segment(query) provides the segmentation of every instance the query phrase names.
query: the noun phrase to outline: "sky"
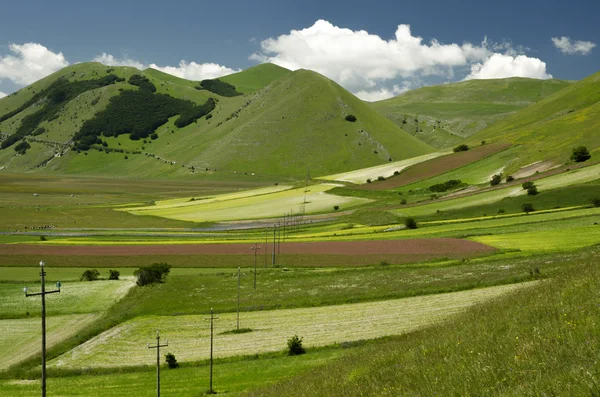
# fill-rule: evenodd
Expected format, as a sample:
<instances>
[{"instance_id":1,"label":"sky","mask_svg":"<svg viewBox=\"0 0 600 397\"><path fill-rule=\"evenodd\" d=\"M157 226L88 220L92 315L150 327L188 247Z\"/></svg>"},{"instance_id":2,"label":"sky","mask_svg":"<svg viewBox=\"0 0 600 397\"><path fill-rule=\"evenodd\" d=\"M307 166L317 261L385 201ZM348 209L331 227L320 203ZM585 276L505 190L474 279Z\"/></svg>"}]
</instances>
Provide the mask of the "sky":
<instances>
[{"instance_id":1,"label":"sky","mask_svg":"<svg viewBox=\"0 0 600 397\"><path fill-rule=\"evenodd\" d=\"M334 80L359 97L371 101L385 99L422 86L482 78L528 77L546 79L580 80L600 70L600 28L598 24L600 0L545 1L531 0L474 1L422 0L409 2L401 0L344 1L320 0L287 1L283 0L221 1L173 0L169 2L148 0L105 0L93 2L77 0L22 0L3 3L0 18L0 98L69 65L82 62L98 61L108 65L127 65L142 69L150 67L181 77L196 80L219 77L265 62L271 62L293 70L302 68L316 71Z\"/></svg>"}]
</instances>

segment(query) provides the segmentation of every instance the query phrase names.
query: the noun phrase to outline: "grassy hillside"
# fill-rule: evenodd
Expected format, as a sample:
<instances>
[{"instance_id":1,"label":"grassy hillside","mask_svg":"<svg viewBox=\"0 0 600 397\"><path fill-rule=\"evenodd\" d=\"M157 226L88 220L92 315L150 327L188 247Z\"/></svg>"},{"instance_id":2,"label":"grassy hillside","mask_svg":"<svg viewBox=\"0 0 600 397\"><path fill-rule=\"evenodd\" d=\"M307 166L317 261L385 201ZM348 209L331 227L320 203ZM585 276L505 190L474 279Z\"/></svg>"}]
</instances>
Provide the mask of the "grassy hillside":
<instances>
[{"instance_id":1,"label":"grassy hillside","mask_svg":"<svg viewBox=\"0 0 600 397\"><path fill-rule=\"evenodd\" d=\"M235 86L239 92L246 94L253 93L261 89L274 81L291 73L288 69L269 63L265 63L247 69L241 72L222 77L219 79Z\"/></svg>"},{"instance_id":2,"label":"grassy hillside","mask_svg":"<svg viewBox=\"0 0 600 397\"><path fill-rule=\"evenodd\" d=\"M514 166L522 166L536 161L547 160L557 164L568 162L573 147L584 145L588 148L592 155L592 161L600 154L600 135L598 131L600 127L600 71L581 81L576 83L545 99L520 111L485 129L473 136L473 140L482 140L507 142L523 145Z\"/></svg>"},{"instance_id":3,"label":"grassy hillside","mask_svg":"<svg viewBox=\"0 0 600 397\"><path fill-rule=\"evenodd\" d=\"M150 69L141 72L131 68L108 67L91 63L71 67L0 101L5 111L5 121L0 123L3 139L24 131L23 125L31 124L24 137L29 147L24 155L14 151L18 141L0 152L0 167L11 172L34 171L94 175L124 175L149 178L193 177L198 178L255 180L266 176L303 178L309 168L313 175L340 172L429 153L432 149L394 125L341 87L317 73L305 71L290 72L274 65L261 65L225 78L231 84L241 84L241 90L246 92L260 88L280 75L284 76L249 96L223 97L206 90L197 90L198 84ZM67 77L66 87L73 92L74 81L101 79L113 75L117 80L103 86L74 94L61 102L53 102L56 81L61 77ZM145 116L144 103L151 103L158 109L160 100L166 101L170 97L189 101L190 106L170 99L161 108L166 110L154 121L135 127ZM213 97L217 107L204 117L188 118L192 124L180 125L180 120L209 101ZM133 74L140 74L150 87L146 90L130 79ZM134 97L149 97L147 101L122 100L129 91L140 91ZM31 118L52 108L53 113L32 124ZM91 131L104 132L98 138L88 137L87 131ZM355 123L344 119L350 114L357 116ZM137 109L138 113L129 115L127 106ZM93 118L95 128L87 128ZM77 150L72 150L75 136Z\"/></svg>"},{"instance_id":4,"label":"grassy hillside","mask_svg":"<svg viewBox=\"0 0 600 397\"><path fill-rule=\"evenodd\" d=\"M507 78L509 79L473 80L458 83L420 88L390 99L370 104L373 108L418 138L438 148L449 147L503 118L569 86L572 82L556 80L540 80L524 78Z\"/></svg>"}]
</instances>

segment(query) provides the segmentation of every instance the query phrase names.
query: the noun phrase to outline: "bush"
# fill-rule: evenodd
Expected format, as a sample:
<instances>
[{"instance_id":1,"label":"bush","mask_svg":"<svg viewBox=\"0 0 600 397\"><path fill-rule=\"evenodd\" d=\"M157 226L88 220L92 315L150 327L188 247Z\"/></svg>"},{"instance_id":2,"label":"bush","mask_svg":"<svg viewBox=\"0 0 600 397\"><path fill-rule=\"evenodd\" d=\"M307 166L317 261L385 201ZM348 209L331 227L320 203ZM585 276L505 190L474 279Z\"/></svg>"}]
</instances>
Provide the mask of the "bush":
<instances>
[{"instance_id":1,"label":"bush","mask_svg":"<svg viewBox=\"0 0 600 397\"><path fill-rule=\"evenodd\" d=\"M428 190L432 191L433 192L445 192L452 189L455 189L464 185L466 185L460 180L449 180L445 182L440 184L436 184L429 187Z\"/></svg>"},{"instance_id":2,"label":"bush","mask_svg":"<svg viewBox=\"0 0 600 397\"><path fill-rule=\"evenodd\" d=\"M151 284L164 282L164 279L170 271L171 265L164 263L156 263L145 267L141 267L134 272L134 275L137 279L136 283L140 286L150 285Z\"/></svg>"},{"instance_id":3,"label":"bush","mask_svg":"<svg viewBox=\"0 0 600 397\"><path fill-rule=\"evenodd\" d=\"M407 204L407 200L406 199L402 199L400 203L402 205L406 205Z\"/></svg>"},{"instance_id":4,"label":"bush","mask_svg":"<svg viewBox=\"0 0 600 397\"><path fill-rule=\"evenodd\" d=\"M506 182L511 182L515 180L516 179L512 176L510 175L506 177Z\"/></svg>"},{"instance_id":5,"label":"bush","mask_svg":"<svg viewBox=\"0 0 600 397\"><path fill-rule=\"evenodd\" d=\"M531 203L523 203L521 207L523 212L525 212L527 213L535 211L535 209Z\"/></svg>"},{"instance_id":6,"label":"bush","mask_svg":"<svg viewBox=\"0 0 600 397\"><path fill-rule=\"evenodd\" d=\"M409 217L407 218L406 218L404 223L405 223L406 228L411 229L417 229L418 227L418 226L414 218L410 217Z\"/></svg>"},{"instance_id":7,"label":"bush","mask_svg":"<svg viewBox=\"0 0 600 397\"><path fill-rule=\"evenodd\" d=\"M200 82L200 85L195 87L195 88L200 90L205 89L216 94L227 97L231 97L243 95L243 94L237 91L235 86L225 82L218 79L208 79Z\"/></svg>"},{"instance_id":8,"label":"bush","mask_svg":"<svg viewBox=\"0 0 600 397\"><path fill-rule=\"evenodd\" d=\"M371 183L372 182L370 178L369 177L366 181L367 183Z\"/></svg>"},{"instance_id":9,"label":"bush","mask_svg":"<svg viewBox=\"0 0 600 397\"><path fill-rule=\"evenodd\" d=\"M337 205L336 205L332 208L336 211L339 210L339 206Z\"/></svg>"},{"instance_id":10,"label":"bush","mask_svg":"<svg viewBox=\"0 0 600 397\"><path fill-rule=\"evenodd\" d=\"M120 272L116 270L109 270L109 280L119 280Z\"/></svg>"},{"instance_id":11,"label":"bush","mask_svg":"<svg viewBox=\"0 0 600 397\"><path fill-rule=\"evenodd\" d=\"M527 189L527 194L533 196L539 194L538 190L536 186L533 186Z\"/></svg>"},{"instance_id":12,"label":"bush","mask_svg":"<svg viewBox=\"0 0 600 397\"><path fill-rule=\"evenodd\" d=\"M98 270L95 269L85 270L84 272L80 278L81 281L93 281L98 280L99 274L100 274Z\"/></svg>"},{"instance_id":13,"label":"bush","mask_svg":"<svg viewBox=\"0 0 600 397\"><path fill-rule=\"evenodd\" d=\"M596 197L591 199L591 202L594 207L600 207L600 197Z\"/></svg>"},{"instance_id":14,"label":"bush","mask_svg":"<svg viewBox=\"0 0 600 397\"><path fill-rule=\"evenodd\" d=\"M573 149L570 159L575 162L582 162L586 161L591 158L591 156L588 150L585 146L580 146Z\"/></svg>"},{"instance_id":15,"label":"bush","mask_svg":"<svg viewBox=\"0 0 600 397\"><path fill-rule=\"evenodd\" d=\"M355 116L351 114L345 116L345 120L351 122L356 122L357 120L356 116Z\"/></svg>"},{"instance_id":16,"label":"bush","mask_svg":"<svg viewBox=\"0 0 600 397\"><path fill-rule=\"evenodd\" d=\"M23 155L26 153L27 149L31 148L31 146L28 142L24 141L22 141L17 146L16 145L14 149L16 153Z\"/></svg>"},{"instance_id":17,"label":"bush","mask_svg":"<svg viewBox=\"0 0 600 397\"><path fill-rule=\"evenodd\" d=\"M469 149L468 145L464 144L461 144L454 148L453 151L456 152L468 151Z\"/></svg>"},{"instance_id":18,"label":"bush","mask_svg":"<svg viewBox=\"0 0 600 397\"><path fill-rule=\"evenodd\" d=\"M47 241L47 238L43 235L40 236L40 241Z\"/></svg>"},{"instance_id":19,"label":"bush","mask_svg":"<svg viewBox=\"0 0 600 397\"><path fill-rule=\"evenodd\" d=\"M300 355L305 353L305 350L302 345L302 340L303 338L296 335L295 335L287 340L288 351L288 355L292 356L295 355Z\"/></svg>"},{"instance_id":20,"label":"bush","mask_svg":"<svg viewBox=\"0 0 600 397\"><path fill-rule=\"evenodd\" d=\"M154 140L158 139L158 137L157 133L152 133L150 136L151 139Z\"/></svg>"},{"instance_id":21,"label":"bush","mask_svg":"<svg viewBox=\"0 0 600 397\"><path fill-rule=\"evenodd\" d=\"M528 189L535 186L534 182L530 181L526 182L522 184L522 188L525 190L529 190Z\"/></svg>"},{"instance_id":22,"label":"bush","mask_svg":"<svg viewBox=\"0 0 600 397\"><path fill-rule=\"evenodd\" d=\"M490 181L490 185L493 186L495 186L501 183L502 178L501 174L496 174L494 175L493 175Z\"/></svg>"},{"instance_id":23,"label":"bush","mask_svg":"<svg viewBox=\"0 0 600 397\"><path fill-rule=\"evenodd\" d=\"M177 362L177 360L174 354L170 353L167 353L165 356L166 361L169 368L172 369L176 368L180 365Z\"/></svg>"},{"instance_id":24,"label":"bush","mask_svg":"<svg viewBox=\"0 0 600 397\"><path fill-rule=\"evenodd\" d=\"M384 181L386 178L383 176L378 176L377 180L378 179L380 181Z\"/></svg>"}]
</instances>

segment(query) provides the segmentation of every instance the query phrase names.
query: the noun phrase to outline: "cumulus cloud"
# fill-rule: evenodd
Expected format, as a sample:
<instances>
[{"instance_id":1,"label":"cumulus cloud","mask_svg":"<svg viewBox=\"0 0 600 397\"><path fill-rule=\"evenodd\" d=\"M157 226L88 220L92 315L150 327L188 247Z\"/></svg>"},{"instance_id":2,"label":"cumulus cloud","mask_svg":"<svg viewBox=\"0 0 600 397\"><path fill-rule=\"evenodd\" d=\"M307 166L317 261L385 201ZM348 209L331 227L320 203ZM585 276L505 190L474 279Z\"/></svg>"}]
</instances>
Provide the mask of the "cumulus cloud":
<instances>
[{"instance_id":1,"label":"cumulus cloud","mask_svg":"<svg viewBox=\"0 0 600 397\"><path fill-rule=\"evenodd\" d=\"M9 49L12 54L0 56L0 79L7 79L18 85L24 86L34 82L69 65L69 63L62 54L53 52L41 44L35 43L26 43L21 45L15 44L10 44Z\"/></svg>"},{"instance_id":2,"label":"cumulus cloud","mask_svg":"<svg viewBox=\"0 0 600 397\"><path fill-rule=\"evenodd\" d=\"M353 94L363 100L369 102L374 102L387 99L401 94L409 90L411 87L410 83L405 83L402 88L398 85L393 85L392 89L386 88L381 88L377 90L361 90Z\"/></svg>"},{"instance_id":3,"label":"cumulus cloud","mask_svg":"<svg viewBox=\"0 0 600 397\"><path fill-rule=\"evenodd\" d=\"M0 91L0 99L7 96L8 94L5 93Z\"/></svg>"},{"instance_id":4,"label":"cumulus cloud","mask_svg":"<svg viewBox=\"0 0 600 397\"><path fill-rule=\"evenodd\" d=\"M251 55L250 59L262 62L271 62L292 70L303 68L316 71L336 81L365 100L378 100L398 94L396 87L376 88L386 82L390 83L402 80L412 80L428 76L443 77L448 80L454 80L456 73L464 73L470 71L468 78L494 78L519 76L537 78L548 78L552 77L546 72L546 64L537 58L531 58L524 55L528 48L513 46L511 42L497 43L488 42L487 37L479 44L465 43L460 44L454 43L444 44L435 39L426 42L423 38L413 35L409 25L398 25L394 37L387 40L363 30L356 31L336 26L325 20L319 20L310 27L267 39L261 42L261 50Z\"/></svg>"},{"instance_id":5,"label":"cumulus cloud","mask_svg":"<svg viewBox=\"0 0 600 397\"><path fill-rule=\"evenodd\" d=\"M147 65L135 60L126 57L118 59L111 54L103 53L94 58L94 61L102 63L108 66L128 66L143 70L147 68L152 68L184 79L195 80L211 79L234 73L239 71L214 63L207 63L199 64L195 62L188 62L182 59L178 66L160 66L154 63Z\"/></svg>"},{"instance_id":6,"label":"cumulus cloud","mask_svg":"<svg viewBox=\"0 0 600 397\"><path fill-rule=\"evenodd\" d=\"M415 75L438 75L455 66L463 66L473 60L480 60L487 55L488 49L468 43L462 45L454 44L441 44L435 39L428 43L424 43L421 37L413 36L409 25L398 25L394 39L387 40L363 30L358 31L337 27L324 20L319 20L310 27L300 30L293 30L288 34L262 41L260 52L254 54L249 58L263 62L271 62L292 70L303 68L314 70L338 82L351 90L374 86L376 82Z\"/></svg>"},{"instance_id":7,"label":"cumulus cloud","mask_svg":"<svg viewBox=\"0 0 600 397\"><path fill-rule=\"evenodd\" d=\"M588 41L578 41L571 40L569 37L563 36L559 38L555 37L551 38L552 41L555 47L565 54L578 55L585 55L589 54L596 45L595 43Z\"/></svg>"},{"instance_id":8,"label":"cumulus cloud","mask_svg":"<svg viewBox=\"0 0 600 397\"><path fill-rule=\"evenodd\" d=\"M466 79L489 79L515 77L525 77L541 79L549 79L553 77L546 72L546 63L536 58L531 58L524 55L513 56L495 53L482 63L477 63L471 66L471 72Z\"/></svg>"}]
</instances>

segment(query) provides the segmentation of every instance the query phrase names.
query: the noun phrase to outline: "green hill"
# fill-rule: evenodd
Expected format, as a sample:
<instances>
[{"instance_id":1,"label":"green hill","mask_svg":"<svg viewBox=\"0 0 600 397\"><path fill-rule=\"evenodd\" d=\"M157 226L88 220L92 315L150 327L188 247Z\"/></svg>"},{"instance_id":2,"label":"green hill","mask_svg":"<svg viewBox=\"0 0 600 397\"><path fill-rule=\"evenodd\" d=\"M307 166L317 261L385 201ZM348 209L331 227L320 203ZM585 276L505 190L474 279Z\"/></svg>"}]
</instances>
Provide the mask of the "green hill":
<instances>
[{"instance_id":1,"label":"green hill","mask_svg":"<svg viewBox=\"0 0 600 397\"><path fill-rule=\"evenodd\" d=\"M205 89L198 89L198 82L188 81L151 69L143 71L125 67L108 67L95 62L68 67L0 101L0 128L4 149L0 151L0 167L7 172L47 172L96 175L123 175L148 178L183 177L230 179L250 179L256 174L280 177L303 178L309 168L312 175L335 173L429 153L431 148L405 132L338 85L316 73L307 71L290 72L274 65L261 65L222 79L243 92L259 89L256 93L231 97L223 97ZM14 150L23 137L29 146L22 155ZM345 119L350 113L358 119L354 123Z\"/></svg>"},{"instance_id":2,"label":"green hill","mask_svg":"<svg viewBox=\"0 0 600 397\"><path fill-rule=\"evenodd\" d=\"M536 161L549 160L556 164L568 162L573 147L582 145L586 146L592 154L592 159L597 158L600 152L600 71L502 120L481 131L472 137L472 141L486 140L490 142L507 142L522 145L518 161L513 164L522 166Z\"/></svg>"},{"instance_id":3,"label":"green hill","mask_svg":"<svg viewBox=\"0 0 600 397\"><path fill-rule=\"evenodd\" d=\"M265 63L247 69L241 72L222 77L219 79L235 86L239 92L246 94L253 93L259 90L274 81L291 73L288 69L269 63Z\"/></svg>"},{"instance_id":4,"label":"green hill","mask_svg":"<svg viewBox=\"0 0 600 397\"><path fill-rule=\"evenodd\" d=\"M457 83L420 88L392 98L370 104L373 108L413 135L437 148L450 147L501 119L569 86L572 82L557 80L542 80L523 78L507 78L509 79L473 80Z\"/></svg>"}]
</instances>

